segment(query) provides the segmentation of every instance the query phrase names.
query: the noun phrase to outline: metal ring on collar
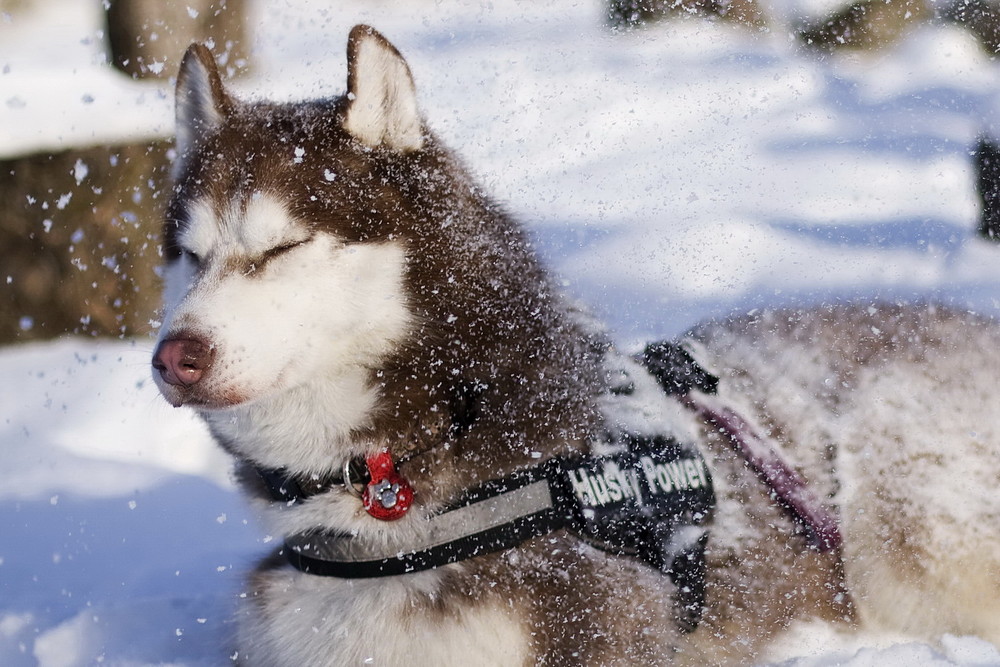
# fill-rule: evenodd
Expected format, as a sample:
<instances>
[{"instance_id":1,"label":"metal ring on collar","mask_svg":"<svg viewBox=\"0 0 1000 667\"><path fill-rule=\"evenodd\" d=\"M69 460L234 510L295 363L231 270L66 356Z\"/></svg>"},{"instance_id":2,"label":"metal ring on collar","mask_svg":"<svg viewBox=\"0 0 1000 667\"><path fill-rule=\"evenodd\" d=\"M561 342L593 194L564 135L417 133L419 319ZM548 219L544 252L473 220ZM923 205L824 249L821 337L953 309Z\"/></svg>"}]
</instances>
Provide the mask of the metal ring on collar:
<instances>
[{"instance_id":1,"label":"metal ring on collar","mask_svg":"<svg viewBox=\"0 0 1000 667\"><path fill-rule=\"evenodd\" d=\"M345 459L342 469L343 483L345 489L352 495L358 498L362 498L362 491L357 488L351 481L351 473L350 469L352 461L351 459Z\"/></svg>"}]
</instances>

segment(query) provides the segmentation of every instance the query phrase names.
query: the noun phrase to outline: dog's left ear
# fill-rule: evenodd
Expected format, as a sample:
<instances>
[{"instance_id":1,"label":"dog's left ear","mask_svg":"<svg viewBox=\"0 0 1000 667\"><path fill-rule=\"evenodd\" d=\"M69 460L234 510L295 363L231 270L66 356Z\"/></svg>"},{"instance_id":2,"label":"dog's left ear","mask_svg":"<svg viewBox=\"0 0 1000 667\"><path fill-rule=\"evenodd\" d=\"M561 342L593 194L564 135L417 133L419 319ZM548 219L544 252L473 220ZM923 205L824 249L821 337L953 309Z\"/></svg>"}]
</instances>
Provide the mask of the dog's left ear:
<instances>
[{"instance_id":1,"label":"dog's left ear","mask_svg":"<svg viewBox=\"0 0 1000 667\"><path fill-rule=\"evenodd\" d=\"M348 42L348 103L343 127L359 141L372 148L382 146L401 152L420 150L424 141L423 124L418 110L415 87L409 67L397 49L373 28L359 24L352 29Z\"/></svg>"}]
</instances>

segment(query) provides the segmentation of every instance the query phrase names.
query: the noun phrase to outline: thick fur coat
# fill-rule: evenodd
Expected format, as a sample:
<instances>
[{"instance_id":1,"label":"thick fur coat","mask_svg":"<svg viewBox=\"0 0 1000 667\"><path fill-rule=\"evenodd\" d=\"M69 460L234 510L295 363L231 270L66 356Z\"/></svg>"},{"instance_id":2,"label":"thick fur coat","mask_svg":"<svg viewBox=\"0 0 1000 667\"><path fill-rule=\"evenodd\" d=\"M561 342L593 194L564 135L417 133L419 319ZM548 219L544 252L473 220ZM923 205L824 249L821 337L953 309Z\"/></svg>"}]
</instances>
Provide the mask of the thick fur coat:
<instances>
[{"instance_id":1,"label":"thick fur coat","mask_svg":"<svg viewBox=\"0 0 1000 667\"><path fill-rule=\"evenodd\" d=\"M227 92L208 49L192 45L178 75L176 181L164 230L165 272L164 322L153 362L155 378L167 401L196 409L237 464L240 481L275 537L324 528L376 543L393 535L421 535L427 516L471 486L562 454L588 451L606 424L608 344L594 326L561 298L534 257L522 229L481 190L420 117L413 79L402 56L376 31L359 25L349 36L347 93L340 98L289 104L239 101ZM719 396L769 436L839 518L846 545L833 554L811 550L769 491L716 433L674 399L650 388L642 417L698 445L710 463L718 497L708 549L707 609L695 632L681 631L670 578L631 558L607 554L560 530L509 550L418 573L375 579L341 579L300 573L277 552L250 574L239 611L238 661L254 665L552 665L721 664L750 662L795 619L819 618L849 628L890 629L934 640L943 633L974 633L1000 643L1000 467L996 455L1000 424L992 404L999 370L1000 328L980 317L927 307L865 305L768 312L694 329L686 344L701 364L720 378ZM255 471L274 468L301 479L327 479L348 461L387 448L417 492L414 508L397 522L375 520L347 488L335 487L292 505L271 500Z\"/></svg>"}]
</instances>

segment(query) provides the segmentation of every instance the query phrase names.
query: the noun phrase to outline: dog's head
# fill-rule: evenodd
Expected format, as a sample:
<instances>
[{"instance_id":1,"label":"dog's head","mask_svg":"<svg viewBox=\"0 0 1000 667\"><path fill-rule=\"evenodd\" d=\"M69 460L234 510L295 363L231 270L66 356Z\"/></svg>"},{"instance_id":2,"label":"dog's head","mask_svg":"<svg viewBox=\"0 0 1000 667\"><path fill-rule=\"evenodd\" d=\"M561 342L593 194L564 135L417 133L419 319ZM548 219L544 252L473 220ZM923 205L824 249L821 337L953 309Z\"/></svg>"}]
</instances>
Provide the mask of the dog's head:
<instances>
[{"instance_id":1,"label":"dog's head","mask_svg":"<svg viewBox=\"0 0 1000 667\"><path fill-rule=\"evenodd\" d=\"M226 90L209 50L194 44L183 58L177 84L177 129L174 186L164 231L165 283L163 323L153 361L155 383L170 403L193 406L205 414L233 412L215 422L236 421L251 410L294 410L304 396L322 395L331 429L342 433L359 426L375 401L368 375L409 336L414 318L406 292L408 252L399 230L411 205L383 174L423 151L428 140L418 109L410 69L395 48L370 27L358 26L351 32L348 49L348 90L341 98L293 104L249 103L234 99ZM287 392L299 392L299 399L269 409L269 402Z\"/></svg>"}]
</instances>

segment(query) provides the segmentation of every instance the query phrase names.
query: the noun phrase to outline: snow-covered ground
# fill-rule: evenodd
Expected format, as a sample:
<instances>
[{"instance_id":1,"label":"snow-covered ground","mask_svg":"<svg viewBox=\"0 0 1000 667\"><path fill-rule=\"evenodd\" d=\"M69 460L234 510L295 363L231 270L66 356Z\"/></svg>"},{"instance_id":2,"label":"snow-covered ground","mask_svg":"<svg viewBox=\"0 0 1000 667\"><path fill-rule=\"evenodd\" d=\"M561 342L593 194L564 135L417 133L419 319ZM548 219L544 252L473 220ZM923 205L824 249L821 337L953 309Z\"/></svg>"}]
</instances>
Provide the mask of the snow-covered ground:
<instances>
[{"instance_id":1,"label":"snow-covered ground","mask_svg":"<svg viewBox=\"0 0 1000 667\"><path fill-rule=\"evenodd\" d=\"M616 329L623 344L677 333L702 318L765 304L872 296L946 300L999 314L1000 249L974 237L977 209L969 151L976 135L999 119L1000 67L981 52L969 34L945 25L917 27L896 48L876 54L822 57L795 49L786 25L806 4L776 0L772 27L766 34L699 20L679 20L616 36L603 27L599 0L457 2L356 0L338 3L287 0L258 7L253 78L239 89L290 98L339 93L344 87L344 41L351 24L367 21L387 34L409 58L429 122L536 235L540 250L573 293L594 306ZM225 642L242 571L271 546L228 483L226 461L189 414L166 407L149 380L150 339L105 342L70 340L0 350L0 665L215 664L227 662ZM39 8L0 15L0 158L39 149L169 133L172 110L168 85L131 82L109 70L101 53L99 1L45 0ZM977 638L943 637L934 646L898 636L842 637L816 625L796 629L770 661L803 665L1000 665L999 650Z\"/></svg>"}]
</instances>

